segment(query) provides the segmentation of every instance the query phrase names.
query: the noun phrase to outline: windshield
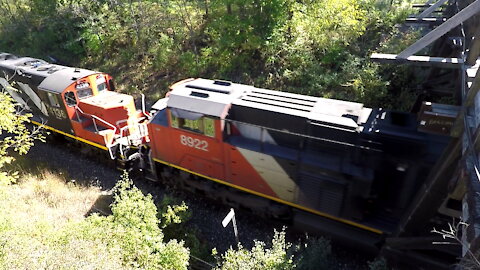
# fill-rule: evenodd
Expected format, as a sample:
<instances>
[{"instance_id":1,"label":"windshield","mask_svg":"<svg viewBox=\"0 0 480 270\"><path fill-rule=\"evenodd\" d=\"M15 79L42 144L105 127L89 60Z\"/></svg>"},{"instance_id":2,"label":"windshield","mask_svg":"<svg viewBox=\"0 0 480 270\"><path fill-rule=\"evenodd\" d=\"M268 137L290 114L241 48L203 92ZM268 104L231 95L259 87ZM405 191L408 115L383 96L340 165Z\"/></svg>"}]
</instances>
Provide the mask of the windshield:
<instances>
[{"instance_id":1,"label":"windshield","mask_svg":"<svg viewBox=\"0 0 480 270\"><path fill-rule=\"evenodd\" d=\"M78 99L83 99L89 97L93 95L92 89L90 88L84 88L86 89L77 90L77 96L80 98Z\"/></svg>"},{"instance_id":2,"label":"windshield","mask_svg":"<svg viewBox=\"0 0 480 270\"><path fill-rule=\"evenodd\" d=\"M102 83L97 85L97 90L100 92L107 89L107 86L105 82Z\"/></svg>"}]
</instances>

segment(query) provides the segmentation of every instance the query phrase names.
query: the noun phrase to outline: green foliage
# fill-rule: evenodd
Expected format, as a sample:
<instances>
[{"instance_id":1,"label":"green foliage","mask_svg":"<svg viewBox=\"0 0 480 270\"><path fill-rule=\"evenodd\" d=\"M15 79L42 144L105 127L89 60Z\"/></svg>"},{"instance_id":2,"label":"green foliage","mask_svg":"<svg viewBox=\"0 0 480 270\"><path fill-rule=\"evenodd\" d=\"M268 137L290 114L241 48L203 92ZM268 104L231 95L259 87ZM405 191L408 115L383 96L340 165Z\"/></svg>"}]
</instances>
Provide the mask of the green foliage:
<instances>
[{"instance_id":1,"label":"green foliage","mask_svg":"<svg viewBox=\"0 0 480 270\"><path fill-rule=\"evenodd\" d=\"M370 53L377 50L395 52L415 38L416 34L398 35L394 24L401 22L410 11L410 1L364 0L284 0L262 1L253 0L137 1L98 1L24 0L18 1L4 0L6 4L0 6L7 16L0 20L0 49L16 53L37 56L53 55L61 59L68 59L69 64L87 66L112 73L119 82L119 90L129 93L145 92L155 98L162 96L166 92L168 84L187 77L201 77L225 79L284 91L363 102L370 106L406 108L404 104L397 105L399 93L394 93L398 87L392 79L385 76L388 72L370 63L368 58Z\"/></svg>"},{"instance_id":2,"label":"green foliage","mask_svg":"<svg viewBox=\"0 0 480 270\"><path fill-rule=\"evenodd\" d=\"M212 258L206 243L201 242L197 237L198 233L196 229L186 225L186 224L190 219L192 215L184 201L178 204L177 200L170 196L165 195L160 205L160 219L161 221L160 226L162 229L167 240L172 239L179 239L184 240L185 246L189 248L192 255L207 261L211 261Z\"/></svg>"},{"instance_id":3,"label":"green foliage","mask_svg":"<svg viewBox=\"0 0 480 270\"><path fill-rule=\"evenodd\" d=\"M208 42L207 48L202 51L201 57L208 57L207 64L215 76L221 76L238 77L238 73L256 72L250 69L255 66L261 70L262 65L262 59L258 59L264 46L268 43L274 29L285 22L289 12L290 0L259 1L251 0L245 1L241 0L225 1L217 0L212 1L210 19L205 30L205 38Z\"/></svg>"},{"instance_id":4,"label":"green foliage","mask_svg":"<svg viewBox=\"0 0 480 270\"><path fill-rule=\"evenodd\" d=\"M285 241L285 231L278 232L276 230L270 248L266 248L266 244L260 241L255 241L255 243L251 250L246 250L240 243L237 247L237 251L231 248L222 255L217 267L215 269L229 270L244 269L270 270L289 269L294 269L293 256L289 255L290 244Z\"/></svg>"},{"instance_id":5,"label":"green foliage","mask_svg":"<svg viewBox=\"0 0 480 270\"><path fill-rule=\"evenodd\" d=\"M369 270L387 270L389 269L387 263L387 261L383 258L378 258L373 261L368 262L368 266Z\"/></svg>"},{"instance_id":6,"label":"green foliage","mask_svg":"<svg viewBox=\"0 0 480 270\"><path fill-rule=\"evenodd\" d=\"M176 227L171 225L179 224L188 220L191 218L191 212L188 211L188 206L182 201L181 205L174 204L174 198L170 196L165 195L161 203L160 210L161 208L161 228L164 229L168 227Z\"/></svg>"},{"instance_id":7,"label":"green foliage","mask_svg":"<svg viewBox=\"0 0 480 270\"><path fill-rule=\"evenodd\" d=\"M126 172L115 187L115 200L112 206L112 215L107 217L94 217L87 219L87 222L92 222L98 228L102 228L105 233L99 234L103 240L121 247L124 264L130 267L149 269L187 269L189 254L188 249L183 247L183 243L172 240L167 243L163 243L163 233L159 226L159 221L157 217L157 209L152 199L151 195L144 196L141 191L133 185L132 181L128 179Z\"/></svg>"},{"instance_id":8,"label":"green foliage","mask_svg":"<svg viewBox=\"0 0 480 270\"><path fill-rule=\"evenodd\" d=\"M41 217L22 224L17 215L18 209L13 209L0 213L0 269L187 269L189 256L189 251L182 243L175 240L164 241L163 233L159 226L156 208L150 195L145 196L132 183L125 174L115 187L115 200L112 206L112 215L108 216L93 215L78 221L68 221L62 226L57 225L58 220L49 221ZM8 198L9 194L4 192L4 202L13 200ZM48 205L39 211L45 211ZM26 199L32 198L26 195Z\"/></svg>"},{"instance_id":9,"label":"green foliage","mask_svg":"<svg viewBox=\"0 0 480 270\"><path fill-rule=\"evenodd\" d=\"M325 52L336 46L347 45L363 34L366 28L367 14L367 10L360 8L360 1L354 0L325 0L321 1L307 1L303 3L295 3L291 22L295 45L300 45L304 49L315 50L319 49Z\"/></svg>"},{"instance_id":10,"label":"green foliage","mask_svg":"<svg viewBox=\"0 0 480 270\"><path fill-rule=\"evenodd\" d=\"M80 239L76 230L72 228L71 233L63 228L64 223L80 220L89 209L85 204L94 201L99 194L99 190L95 188L83 188L67 185L57 176L47 173L39 177L23 175L17 185L0 186L0 204L3 208L0 212L0 269L123 269L120 253L115 249L109 248L105 242ZM69 241L60 241L62 234L70 235Z\"/></svg>"},{"instance_id":11,"label":"green foliage","mask_svg":"<svg viewBox=\"0 0 480 270\"><path fill-rule=\"evenodd\" d=\"M333 267L332 262L333 264L332 255L333 257L330 241L324 238L311 238L300 248L299 253L300 255L297 261L297 269L302 270L315 270L332 269Z\"/></svg>"},{"instance_id":12,"label":"green foliage","mask_svg":"<svg viewBox=\"0 0 480 270\"><path fill-rule=\"evenodd\" d=\"M0 44L0 51L5 51L22 55L45 57L52 54L57 58L64 60L71 60L78 59L82 50L81 44L78 43L79 34L77 26L79 23L78 19L72 11L71 7L62 1L54 0L24 0L16 1L4 0L0 2L0 12L5 15L0 22L0 31L1 35Z\"/></svg>"},{"instance_id":13,"label":"green foliage","mask_svg":"<svg viewBox=\"0 0 480 270\"><path fill-rule=\"evenodd\" d=\"M4 185L13 182L18 177L18 172L6 171L5 166L13 161L14 157L10 155L11 151L17 152L19 154L25 154L33 144L36 138L41 139L43 138L36 133L32 134L25 125L29 120L30 114L22 114L16 109L14 101L9 94L2 90L0 93L0 185Z\"/></svg>"},{"instance_id":14,"label":"green foliage","mask_svg":"<svg viewBox=\"0 0 480 270\"><path fill-rule=\"evenodd\" d=\"M249 250L245 249L240 243L236 249L231 248L219 257L215 249L212 252L217 259L217 266L215 269L229 270L227 269L257 269L261 270L266 269L276 270L285 269L315 270L330 269L335 268L334 260L330 241L324 238L309 238L303 245L294 246L290 243L286 242L285 237L285 230L280 232L275 231L271 244L267 246L265 243L256 240L253 247Z\"/></svg>"}]
</instances>

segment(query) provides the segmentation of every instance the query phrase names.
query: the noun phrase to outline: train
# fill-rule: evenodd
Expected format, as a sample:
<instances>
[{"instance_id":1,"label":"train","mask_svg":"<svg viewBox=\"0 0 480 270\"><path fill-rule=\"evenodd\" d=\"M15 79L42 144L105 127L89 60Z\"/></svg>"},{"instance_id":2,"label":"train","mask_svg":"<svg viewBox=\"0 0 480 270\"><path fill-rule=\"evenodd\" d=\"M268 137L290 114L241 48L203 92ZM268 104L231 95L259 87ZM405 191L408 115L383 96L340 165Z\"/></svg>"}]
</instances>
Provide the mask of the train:
<instances>
[{"instance_id":1,"label":"train","mask_svg":"<svg viewBox=\"0 0 480 270\"><path fill-rule=\"evenodd\" d=\"M148 179L177 185L223 202L277 218L289 220L298 227L324 232L334 237L377 245L396 230L400 220L421 186L425 181L450 140L444 128L436 126L439 122L431 121L431 129L417 114L391 111L383 108L369 108L360 103L309 96L259 88L229 81L191 78L174 83L165 96L157 101L147 111L143 94L141 104L138 109L132 96L116 92L113 77L105 73L53 64L39 59L0 53L0 83L22 109L34 114L30 122L100 150L123 166L142 172Z\"/></svg>"}]
</instances>

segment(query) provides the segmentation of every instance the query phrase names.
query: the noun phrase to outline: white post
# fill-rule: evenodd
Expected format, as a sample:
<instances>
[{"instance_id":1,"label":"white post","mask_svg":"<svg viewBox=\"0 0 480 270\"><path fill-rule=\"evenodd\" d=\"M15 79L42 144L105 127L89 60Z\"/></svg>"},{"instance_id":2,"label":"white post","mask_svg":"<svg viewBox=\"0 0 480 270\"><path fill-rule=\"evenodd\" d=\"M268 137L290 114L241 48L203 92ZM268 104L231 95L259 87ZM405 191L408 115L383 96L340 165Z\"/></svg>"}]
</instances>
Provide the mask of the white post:
<instances>
[{"instance_id":1,"label":"white post","mask_svg":"<svg viewBox=\"0 0 480 270\"><path fill-rule=\"evenodd\" d=\"M235 237L237 242L237 246L239 243L238 233L237 226L235 216L234 214L232 220L233 221L233 225Z\"/></svg>"},{"instance_id":2,"label":"white post","mask_svg":"<svg viewBox=\"0 0 480 270\"><path fill-rule=\"evenodd\" d=\"M232 207L229 212L225 218L223 219L222 224L224 228L232 221L234 230L235 237L237 242L237 246L239 243L238 232L236 222L234 209Z\"/></svg>"}]
</instances>

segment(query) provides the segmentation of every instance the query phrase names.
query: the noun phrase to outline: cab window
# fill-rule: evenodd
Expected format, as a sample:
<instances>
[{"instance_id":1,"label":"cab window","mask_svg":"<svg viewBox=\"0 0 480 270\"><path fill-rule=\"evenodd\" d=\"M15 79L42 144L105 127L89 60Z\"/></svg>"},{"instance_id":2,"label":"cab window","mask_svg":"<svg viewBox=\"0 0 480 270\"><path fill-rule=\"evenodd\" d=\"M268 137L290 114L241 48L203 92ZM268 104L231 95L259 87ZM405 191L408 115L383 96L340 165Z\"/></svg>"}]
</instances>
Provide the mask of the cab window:
<instances>
[{"instance_id":1,"label":"cab window","mask_svg":"<svg viewBox=\"0 0 480 270\"><path fill-rule=\"evenodd\" d=\"M111 91L115 91L115 85L113 79L111 79L107 82L109 82L108 85L109 83L109 88Z\"/></svg>"},{"instance_id":2,"label":"cab window","mask_svg":"<svg viewBox=\"0 0 480 270\"><path fill-rule=\"evenodd\" d=\"M211 118L203 117L204 130L204 134L211 137L215 137L215 131L214 120Z\"/></svg>"},{"instance_id":3,"label":"cab window","mask_svg":"<svg viewBox=\"0 0 480 270\"><path fill-rule=\"evenodd\" d=\"M102 83L97 85L97 90L100 92L107 89L107 86L105 82Z\"/></svg>"},{"instance_id":4,"label":"cab window","mask_svg":"<svg viewBox=\"0 0 480 270\"><path fill-rule=\"evenodd\" d=\"M174 116L175 115L171 114L171 127L178 128L194 132L205 135L211 137L215 137L215 132L214 119L207 117L201 117L195 120L188 119Z\"/></svg>"},{"instance_id":5,"label":"cab window","mask_svg":"<svg viewBox=\"0 0 480 270\"><path fill-rule=\"evenodd\" d=\"M89 97L93 95L92 89L90 88L84 88L86 89L77 90L77 92L79 99L81 99Z\"/></svg>"},{"instance_id":6,"label":"cab window","mask_svg":"<svg viewBox=\"0 0 480 270\"><path fill-rule=\"evenodd\" d=\"M56 107L60 107L60 103L59 103L57 95L51 93L47 93L48 99L51 105L51 106Z\"/></svg>"},{"instance_id":7,"label":"cab window","mask_svg":"<svg viewBox=\"0 0 480 270\"><path fill-rule=\"evenodd\" d=\"M107 86L105 77L101 75L98 75L96 78L96 83L98 92L100 92L107 89Z\"/></svg>"},{"instance_id":8,"label":"cab window","mask_svg":"<svg viewBox=\"0 0 480 270\"><path fill-rule=\"evenodd\" d=\"M71 107L76 105L77 103L76 96L75 98L75 93L73 92L66 92L64 96L66 104L67 104L67 106Z\"/></svg>"}]
</instances>

